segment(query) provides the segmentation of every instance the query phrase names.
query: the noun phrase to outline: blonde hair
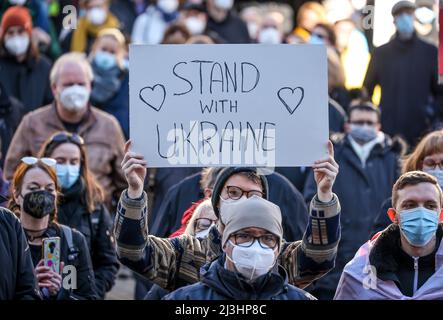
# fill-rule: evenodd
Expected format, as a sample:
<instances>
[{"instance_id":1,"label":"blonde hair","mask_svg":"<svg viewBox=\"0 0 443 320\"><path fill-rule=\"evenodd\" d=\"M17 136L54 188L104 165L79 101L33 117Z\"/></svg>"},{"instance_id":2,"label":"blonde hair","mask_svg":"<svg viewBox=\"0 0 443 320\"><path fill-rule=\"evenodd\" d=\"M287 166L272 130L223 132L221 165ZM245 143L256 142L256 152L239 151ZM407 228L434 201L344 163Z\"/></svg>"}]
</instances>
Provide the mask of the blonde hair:
<instances>
[{"instance_id":1,"label":"blonde hair","mask_svg":"<svg viewBox=\"0 0 443 320\"><path fill-rule=\"evenodd\" d=\"M119 52L116 55L118 66L122 69L124 68L123 64L123 60L125 56L126 52L126 41L124 36L119 29L115 28L105 28L99 32L97 37L94 42L91 52L90 59L92 59L92 56L95 52L100 40L106 37L109 37L115 40L118 44L120 48Z\"/></svg>"},{"instance_id":2,"label":"blonde hair","mask_svg":"<svg viewBox=\"0 0 443 320\"><path fill-rule=\"evenodd\" d=\"M202 213L210 211L214 211L212 206L211 199L208 199L200 203L194 211L191 218L188 222L187 226L184 232L184 234L195 236L195 224L196 220L200 218ZM215 218L215 214L214 212L214 216Z\"/></svg>"},{"instance_id":3,"label":"blonde hair","mask_svg":"<svg viewBox=\"0 0 443 320\"><path fill-rule=\"evenodd\" d=\"M298 11L296 18L296 22L298 27L300 25L300 21L304 15L307 11L311 11L315 12L320 22L327 22L327 18L326 11L324 7L324 6L319 3L311 1L304 3L298 10Z\"/></svg>"},{"instance_id":4,"label":"blonde hair","mask_svg":"<svg viewBox=\"0 0 443 320\"><path fill-rule=\"evenodd\" d=\"M71 52L63 55L59 58L57 60L54 64L51 71L50 76L50 81L51 85L55 84L57 81L60 73L65 64L70 63L75 63L79 65L83 70L87 76L92 83L93 77L93 72L91 67L84 53L75 52Z\"/></svg>"}]
</instances>

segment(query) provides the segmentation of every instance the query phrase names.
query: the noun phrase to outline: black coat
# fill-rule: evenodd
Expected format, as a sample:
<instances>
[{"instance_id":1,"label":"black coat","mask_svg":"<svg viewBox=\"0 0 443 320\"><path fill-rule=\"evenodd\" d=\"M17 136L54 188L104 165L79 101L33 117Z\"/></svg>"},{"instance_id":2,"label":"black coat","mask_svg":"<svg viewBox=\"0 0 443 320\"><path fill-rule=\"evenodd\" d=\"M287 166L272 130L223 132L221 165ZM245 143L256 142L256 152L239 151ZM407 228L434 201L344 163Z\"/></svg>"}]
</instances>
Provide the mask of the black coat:
<instances>
[{"instance_id":1,"label":"black coat","mask_svg":"<svg viewBox=\"0 0 443 320\"><path fill-rule=\"evenodd\" d=\"M275 267L274 270L258 278L252 283L248 282L239 274L228 270L224 268L224 262L225 260L224 255L213 262L202 267L201 272L201 282L181 288L164 297L164 300L309 300L314 299L308 293L294 286L288 284L286 272L280 267Z\"/></svg>"},{"instance_id":2,"label":"black coat","mask_svg":"<svg viewBox=\"0 0 443 320\"><path fill-rule=\"evenodd\" d=\"M15 132L24 114L24 108L21 102L12 96L8 96L3 87L2 83L0 81L0 140L1 146L0 167L4 168L3 167L3 160L6 155L9 146Z\"/></svg>"},{"instance_id":3,"label":"black coat","mask_svg":"<svg viewBox=\"0 0 443 320\"><path fill-rule=\"evenodd\" d=\"M84 197L85 192L79 179L69 190L63 190L63 196L60 202L58 214L58 220L60 223L76 229L84 235L90 252L96 283L96 287L99 298L104 298L106 292L113 287L119 267L111 231L112 227L112 221L109 212L103 204L98 206L92 213L88 212Z\"/></svg>"},{"instance_id":4,"label":"black coat","mask_svg":"<svg viewBox=\"0 0 443 320\"><path fill-rule=\"evenodd\" d=\"M1 268L0 277L0 300L11 300L13 299L28 300L40 299L39 291L37 285L36 279L34 275L34 269L29 249L28 243L19 221L12 212L4 208L0 208L0 264Z\"/></svg>"},{"instance_id":5,"label":"black coat","mask_svg":"<svg viewBox=\"0 0 443 320\"><path fill-rule=\"evenodd\" d=\"M40 107L51 103L53 100L50 84L49 76L51 68L51 64L45 57L41 56L37 59L31 58L22 63L18 63L14 57L5 56L0 58L0 80L8 96L12 96L18 99L23 104L26 113Z\"/></svg>"},{"instance_id":6,"label":"black coat","mask_svg":"<svg viewBox=\"0 0 443 320\"><path fill-rule=\"evenodd\" d=\"M438 85L438 52L436 47L414 36L411 41L402 41L397 37L375 50L368 68L364 84L371 97L375 86L379 84L382 92L380 104L380 109L382 113L381 122L383 131L392 136L399 134L403 136L409 144L414 145L418 139L429 127L433 112L441 113L442 107L443 86Z\"/></svg>"},{"instance_id":7,"label":"black coat","mask_svg":"<svg viewBox=\"0 0 443 320\"><path fill-rule=\"evenodd\" d=\"M60 261L64 262L65 266L74 266L76 270L77 288L75 289L66 289L62 287L55 299L60 300L93 300L97 299L94 275L90 256L85 237L79 232L72 228L72 234L73 248L70 249L64 233L60 225L55 224L51 224L45 232L44 237L60 237ZM31 249L32 259L35 267L42 258L42 251L41 246L32 246ZM62 274L63 279L70 274L66 274Z\"/></svg>"},{"instance_id":8,"label":"black coat","mask_svg":"<svg viewBox=\"0 0 443 320\"><path fill-rule=\"evenodd\" d=\"M198 173L187 178L170 188L164 199L159 211L154 216L150 225L150 234L160 237L167 237L177 230L181 225L181 220L184 213L193 203L203 198L202 190L200 188L200 183L201 175ZM278 173L274 173L267 176L269 187L269 200L280 207L282 214L283 233L285 240L290 242L302 239L308 220L308 211L302 195L285 177Z\"/></svg>"},{"instance_id":9,"label":"black coat","mask_svg":"<svg viewBox=\"0 0 443 320\"><path fill-rule=\"evenodd\" d=\"M216 33L225 43L250 43L251 41L247 27L246 23L242 20L235 14L231 11L225 20L221 22L215 22L210 16L208 20L207 27L208 31L212 31Z\"/></svg>"},{"instance_id":10,"label":"black coat","mask_svg":"<svg viewBox=\"0 0 443 320\"><path fill-rule=\"evenodd\" d=\"M351 260L359 248L370 238L374 219L377 215L383 202L391 193L392 187L400 173L399 159L403 153L404 145L398 140L392 140L387 136L382 144L375 145L367 159L365 168L363 168L360 160L354 151L347 136L334 137L335 158L340 167L339 173L334 184L333 191L340 198L341 212L341 223L342 231L335 267L331 272L317 282L318 290L326 290L333 296L342 271L346 263ZM305 197L308 202L315 193L315 182L311 170L305 190Z\"/></svg>"}]
</instances>

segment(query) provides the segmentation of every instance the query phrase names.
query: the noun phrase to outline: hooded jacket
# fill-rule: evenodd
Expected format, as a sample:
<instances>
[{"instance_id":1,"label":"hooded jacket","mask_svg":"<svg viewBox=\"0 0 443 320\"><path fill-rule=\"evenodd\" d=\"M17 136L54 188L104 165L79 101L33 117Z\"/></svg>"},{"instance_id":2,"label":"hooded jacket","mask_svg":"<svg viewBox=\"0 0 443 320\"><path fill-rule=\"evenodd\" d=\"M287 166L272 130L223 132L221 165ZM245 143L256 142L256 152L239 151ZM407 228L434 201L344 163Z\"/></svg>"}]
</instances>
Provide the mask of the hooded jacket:
<instances>
[{"instance_id":1,"label":"hooded jacket","mask_svg":"<svg viewBox=\"0 0 443 320\"><path fill-rule=\"evenodd\" d=\"M391 224L388 228L363 245L356 254L353 260L348 263L344 269L334 299L339 300L443 300L443 243L441 239L443 232L443 224L440 224L437 231L437 240L440 240L433 254L435 257L435 270L433 274L422 279L425 273L421 266L421 260L424 258L419 258L417 264L418 278L418 290L410 296L403 293L406 282L401 283L398 276L400 265L403 261L398 258L400 232L398 225ZM412 270L408 278L413 281L414 277L414 270Z\"/></svg>"},{"instance_id":2,"label":"hooded jacket","mask_svg":"<svg viewBox=\"0 0 443 320\"><path fill-rule=\"evenodd\" d=\"M316 300L310 294L296 287L289 284L286 273L281 266L276 266L269 272L259 277L253 282L249 282L241 275L235 272L230 271L224 268L225 254L216 260L202 267L201 272L201 281L195 284L181 288L164 297L164 300Z\"/></svg>"}]
</instances>

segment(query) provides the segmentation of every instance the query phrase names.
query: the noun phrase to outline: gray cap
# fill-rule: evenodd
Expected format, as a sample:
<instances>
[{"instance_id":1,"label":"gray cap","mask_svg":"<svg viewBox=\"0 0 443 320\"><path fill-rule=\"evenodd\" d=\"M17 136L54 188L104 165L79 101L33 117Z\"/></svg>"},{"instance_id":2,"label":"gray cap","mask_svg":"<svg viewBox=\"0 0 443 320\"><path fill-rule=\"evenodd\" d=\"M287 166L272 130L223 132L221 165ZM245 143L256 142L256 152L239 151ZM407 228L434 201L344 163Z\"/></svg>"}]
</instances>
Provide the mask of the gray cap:
<instances>
[{"instance_id":1,"label":"gray cap","mask_svg":"<svg viewBox=\"0 0 443 320\"><path fill-rule=\"evenodd\" d=\"M391 13L394 17L401 9L406 9L404 8L411 9L416 9L416 4L413 2L405 0L401 0L403 1L400 1L394 5L391 11Z\"/></svg>"},{"instance_id":2,"label":"gray cap","mask_svg":"<svg viewBox=\"0 0 443 320\"><path fill-rule=\"evenodd\" d=\"M273 203L258 196L253 196L247 199L234 201L223 206L224 214L223 212L225 226L222 239L222 245L223 247L232 234L242 229L253 227L265 229L275 235L281 240L283 236L282 219L280 208Z\"/></svg>"}]
</instances>

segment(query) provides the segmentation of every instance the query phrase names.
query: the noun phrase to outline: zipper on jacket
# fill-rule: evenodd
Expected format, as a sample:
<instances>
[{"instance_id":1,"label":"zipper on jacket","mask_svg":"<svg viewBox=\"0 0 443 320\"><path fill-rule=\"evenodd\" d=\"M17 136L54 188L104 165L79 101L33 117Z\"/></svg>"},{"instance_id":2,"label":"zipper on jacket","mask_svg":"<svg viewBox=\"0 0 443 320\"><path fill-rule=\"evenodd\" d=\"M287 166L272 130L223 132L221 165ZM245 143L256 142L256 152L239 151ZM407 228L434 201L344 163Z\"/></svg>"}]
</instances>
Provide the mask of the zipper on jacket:
<instances>
[{"instance_id":1,"label":"zipper on jacket","mask_svg":"<svg viewBox=\"0 0 443 320\"><path fill-rule=\"evenodd\" d=\"M413 290L413 294L414 296L416 292L418 287L418 271L419 273L418 267L418 263L419 257L413 257L414 261L414 275Z\"/></svg>"}]
</instances>

